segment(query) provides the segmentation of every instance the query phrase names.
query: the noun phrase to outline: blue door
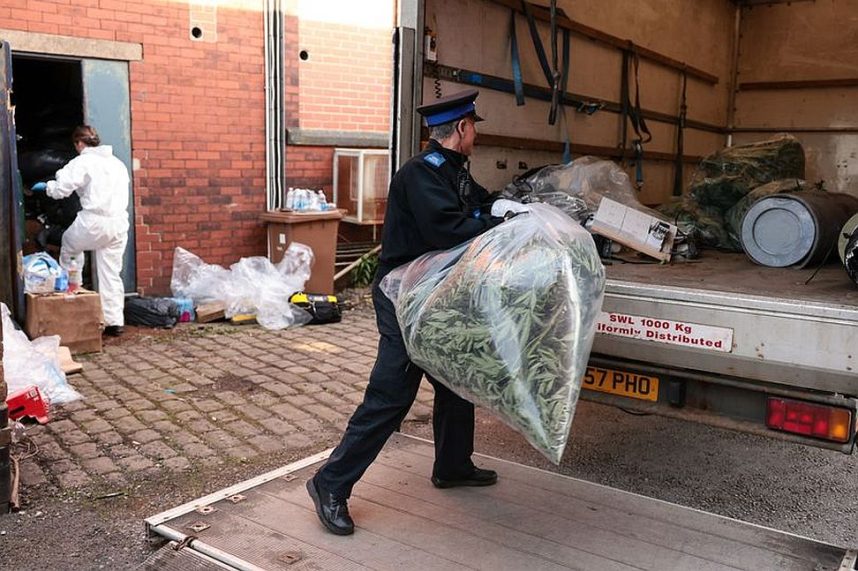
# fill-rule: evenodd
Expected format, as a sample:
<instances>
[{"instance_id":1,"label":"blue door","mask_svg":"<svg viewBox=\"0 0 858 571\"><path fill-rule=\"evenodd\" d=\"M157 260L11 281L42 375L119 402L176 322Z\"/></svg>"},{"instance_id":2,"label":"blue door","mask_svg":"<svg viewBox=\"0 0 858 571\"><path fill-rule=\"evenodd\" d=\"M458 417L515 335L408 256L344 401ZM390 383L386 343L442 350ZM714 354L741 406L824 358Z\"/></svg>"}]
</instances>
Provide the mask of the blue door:
<instances>
[{"instance_id":1,"label":"blue door","mask_svg":"<svg viewBox=\"0 0 858 571\"><path fill-rule=\"evenodd\" d=\"M114 153L132 173L131 144L131 124L128 63L123 61L84 59L82 63L82 68L84 95L84 121L97 129L103 144L112 145ZM126 292L136 292L136 267L135 226L133 189L129 187L129 208L128 212L130 226L128 243L125 253L122 276Z\"/></svg>"}]
</instances>

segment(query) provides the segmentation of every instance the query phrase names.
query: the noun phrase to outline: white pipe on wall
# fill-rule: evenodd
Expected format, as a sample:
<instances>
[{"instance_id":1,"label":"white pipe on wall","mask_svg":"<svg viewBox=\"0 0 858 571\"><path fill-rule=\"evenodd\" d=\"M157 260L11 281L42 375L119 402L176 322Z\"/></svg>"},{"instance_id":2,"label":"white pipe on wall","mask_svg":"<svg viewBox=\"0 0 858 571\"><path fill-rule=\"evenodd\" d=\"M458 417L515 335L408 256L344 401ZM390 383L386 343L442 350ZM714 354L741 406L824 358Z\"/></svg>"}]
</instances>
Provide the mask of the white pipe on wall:
<instances>
[{"instance_id":1,"label":"white pipe on wall","mask_svg":"<svg viewBox=\"0 0 858 571\"><path fill-rule=\"evenodd\" d=\"M265 58L265 129L266 151L266 181L265 185L267 210L275 210L283 207L284 150L285 140L283 94L283 42L284 38L282 0L265 0L264 10Z\"/></svg>"}]
</instances>

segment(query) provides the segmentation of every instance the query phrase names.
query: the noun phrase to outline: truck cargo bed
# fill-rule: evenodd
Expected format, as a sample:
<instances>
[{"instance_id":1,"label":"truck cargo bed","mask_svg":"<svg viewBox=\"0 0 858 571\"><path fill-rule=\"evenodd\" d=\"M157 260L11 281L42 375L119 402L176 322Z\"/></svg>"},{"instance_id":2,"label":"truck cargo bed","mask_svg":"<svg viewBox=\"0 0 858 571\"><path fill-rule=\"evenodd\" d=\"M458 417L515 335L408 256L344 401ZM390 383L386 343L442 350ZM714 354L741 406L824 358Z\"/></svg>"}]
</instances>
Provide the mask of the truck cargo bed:
<instances>
[{"instance_id":1,"label":"truck cargo bed","mask_svg":"<svg viewBox=\"0 0 858 571\"><path fill-rule=\"evenodd\" d=\"M791 268L770 268L757 265L740 253L725 253L705 251L699 260L666 264L652 263L640 258L629 263L616 259L606 267L609 280L620 282L632 282L643 285L656 286L667 286L790 300L836 307L858 308L858 287L850 280L841 264L833 263L825 265L809 283L805 284L816 268L795 269Z\"/></svg>"},{"instance_id":2,"label":"truck cargo bed","mask_svg":"<svg viewBox=\"0 0 858 571\"><path fill-rule=\"evenodd\" d=\"M192 535L197 537L187 548L221 560L231 569L295 570L300 569L474 569L693 570L854 570L855 553L827 544L493 458L481 457L477 463L500 472L499 485L487 488L437 490L428 482L434 453L431 442L396 434L356 488L350 504L358 528L352 537L338 537L326 532L318 521L304 484L328 455L324 453L145 520L151 534L178 541ZM205 515L198 510L206 505L216 508Z\"/></svg>"}]
</instances>

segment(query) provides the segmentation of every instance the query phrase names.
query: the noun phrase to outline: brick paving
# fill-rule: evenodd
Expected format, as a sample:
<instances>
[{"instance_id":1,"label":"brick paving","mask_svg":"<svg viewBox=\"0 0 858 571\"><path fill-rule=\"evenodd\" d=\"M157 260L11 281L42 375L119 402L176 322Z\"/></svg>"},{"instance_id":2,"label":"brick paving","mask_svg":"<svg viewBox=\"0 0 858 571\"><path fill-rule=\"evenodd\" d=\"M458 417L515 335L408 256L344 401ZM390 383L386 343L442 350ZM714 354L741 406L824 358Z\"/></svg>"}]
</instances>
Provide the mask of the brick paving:
<instances>
[{"instance_id":1,"label":"brick paving","mask_svg":"<svg viewBox=\"0 0 858 571\"><path fill-rule=\"evenodd\" d=\"M22 487L50 484L67 490L103 484L120 487L145 476L209 467L230 460L246 461L277 452L318 451L325 442L339 435L361 397L375 358L377 336L373 314L366 311L346 312L342 323L269 332L257 326L208 326L186 325L167 335L124 339L118 344L106 346L102 353L78 357L85 369L68 380L85 398L60 408L51 422L44 426L30 426L26 433L39 447L39 455L22 463ZM432 389L425 383L410 414L416 419L427 419L431 410Z\"/></svg>"}]
</instances>

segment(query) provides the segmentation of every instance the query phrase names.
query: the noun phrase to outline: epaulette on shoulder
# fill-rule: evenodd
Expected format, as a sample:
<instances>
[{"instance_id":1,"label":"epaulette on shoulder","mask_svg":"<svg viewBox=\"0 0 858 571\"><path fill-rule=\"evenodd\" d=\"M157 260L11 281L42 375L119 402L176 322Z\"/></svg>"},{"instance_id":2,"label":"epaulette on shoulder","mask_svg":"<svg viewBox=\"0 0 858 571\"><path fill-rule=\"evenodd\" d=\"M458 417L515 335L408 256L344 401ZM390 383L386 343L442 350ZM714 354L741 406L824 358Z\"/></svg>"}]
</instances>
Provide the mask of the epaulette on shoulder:
<instances>
[{"instance_id":1,"label":"epaulette on shoulder","mask_svg":"<svg viewBox=\"0 0 858 571\"><path fill-rule=\"evenodd\" d=\"M441 166L447 160L441 153L437 152L432 152L424 157L424 161L432 165L437 168Z\"/></svg>"}]
</instances>

